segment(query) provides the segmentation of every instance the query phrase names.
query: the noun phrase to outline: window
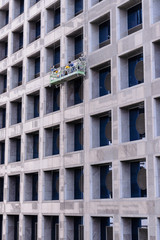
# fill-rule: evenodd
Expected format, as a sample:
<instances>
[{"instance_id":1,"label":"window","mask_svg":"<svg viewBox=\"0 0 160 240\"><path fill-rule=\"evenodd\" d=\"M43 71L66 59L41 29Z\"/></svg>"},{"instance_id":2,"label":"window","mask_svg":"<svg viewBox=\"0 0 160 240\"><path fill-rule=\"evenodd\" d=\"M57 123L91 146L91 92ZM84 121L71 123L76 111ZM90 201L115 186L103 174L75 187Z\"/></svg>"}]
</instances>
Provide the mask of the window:
<instances>
[{"instance_id":1,"label":"window","mask_svg":"<svg viewBox=\"0 0 160 240\"><path fill-rule=\"evenodd\" d=\"M74 79L68 82L67 83L67 105L68 107L71 106L82 103L83 101L83 78L76 78L78 79Z\"/></svg>"},{"instance_id":2,"label":"window","mask_svg":"<svg viewBox=\"0 0 160 240\"><path fill-rule=\"evenodd\" d=\"M0 61L6 58L7 58L8 54L8 36L4 38L5 39L0 40Z\"/></svg>"},{"instance_id":3,"label":"window","mask_svg":"<svg viewBox=\"0 0 160 240\"><path fill-rule=\"evenodd\" d=\"M109 145L112 143L112 124L111 111L107 112L106 112L95 115L93 115L91 119L92 121L92 146L93 148L97 147L101 147Z\"/></svg>"},{"instance_id":4,"label":"window","mask_svg":"<svg viewBox=\"0 0 160 240\"><path fill-rule=\"evenodd\" d=\"M138 140L144 138L145 136L145 127L144 129L145 123L144 108L140 108L139 107L131 109L129 111L129 117L130 133L130 141Z\"/></svg>"},{"instance_id":5,"label":"window","mask_svg":"<svg viewBox=\"0 0 160 240\"><path fill-rule=\"evenodd\" d=\"M37 240L38 236L37 234L38 230L38 217L35 215L26 215L28 216L24 216L25 222L24 238L24 240Z\"/></svg>"},{"instance_id":6,"label":"window","mask_svg":"<svg viewBox=\"0 0 160 240\"><path fill-rule=\"evenodd\" d=\"M21 15L24 11L24 0L20 0L20 13Z\"/></svg>"},{"instance_id":7,"label":"window","mask_svg":"<svg viewBox=\"0 0 160 240\"><path fill-rule=\"evenodd\" d=\"M15 88L21 85L22 85L23 75L23 62L20 62L15 65L11 67L11 80L10 84L11 82L10 87L11 89Z\"/></svg>"},{"instance_id":8,"label":"window","mask_svg":"<svg viewBox=\"0 0 160 240\"><path fill-rule=\"evenodd\" d=\"M81 28L79 29L74 32L73 32L67 36L67 53L66 51L67 56L67 60L70 61L74 61L74 60L79 58L83 53L83 28Z\"/></svg>"},{"instance_id":9,"label":"window","mask_svg":"<svg viewBox=\"0 0 160 240\"><path fill-rule=\"evenodd\" d=\"M39 117L39 109L40 111L39 100L40 96L39 95L39 91L37 91L32 93L28 95L27 96L27 114L26 119L28 120Z\"/></svg>"},{"instance_id":10,"label":"window","mask_svg":"<svg viewBox=\"0 0 160 240\"><path fill-rule=\"evenodd\" d=\"M26 174L25 175L25 201L38 201L38 173L28 173Z\"/></svg>"},{"instance_id":11,"label":"window","mask_svg":"<svg viewBox=\"0 0 160 240\"><path fill-rule=\"evenodd\" d=\"M58 41L53 44L52 44L46 48L46 72L50 72L51 68L51 67L55 66L53 67L58 68L60 67L60 40Z\"/></svg>"},{"instance_id":12,"label":"window","mask_svg":"<svg viewBox=\"0 0 160 240\"><path fill-rule=\"evenodd\" d=\"M79 200L83 199L84 193L84 179L83 170L83 166L75 168L67 168L66 171L66 199L69 200Z\"/></svg>"},{"instance_id":13,"label":"window","mask_svg":"<svg viewBox=\"0 0 160 240\"><path fill-rule=\"evenodd\" d=\"M144 82L144 73L143 52L143 48L139 48L141 49L137 49L131 52L129 52L120 57L120 89L124 89L126 88L135 86Z\"/></svg>"},{"instance_id":14,"label":"window","mask_svg":"<svg viewBox=\"0 0 160 240\"><path fill-rule=\"evenodd\" d=\"M139 240L144 239L148 240L148 219L146 218L122 218L123 229L122 234L123 232L123 239L126 235L130 238L128 239Z\"/></svg>"},{"instance_id":15,"label":"window","mask_svg":"<svg viewBox=\"0 0 160 240\"><path fill-rule=\"evenodd\" d=\"M5 6L3 6L0 10L0 29L7 25L9 22L9 1L7 5L6 3Z\"/></svg>"},{"instance_id":16,"label":"window","mask_svg":"<svg viewBox=\"0 0 160 240\"><path fill-rule=\"evenodd\" d=\"M8 235L7 239L9 240L13 239L11 240L15 240L19 239L19 216L17 215L9 215L7 216L8 218L8 225L7 234L8 232L7 236Z\"/></svg>"},{"instance_id":17,"label":"window","mask_svg":"<svg viewBox=\"0 0 160 240\"><path fill-rule=\"evenodd\" d=\"M0 215L0 240L2 240L3 226L3 215Z\"/></svg>"},{"instance_id":18,"label":"window","mask_svg":"<svg viewBox=\"0 0 160 240\"><path fill-rule=\"evenodd\" d=\"M53 131L53 143L52 154L55 155L59 154L59 128L54 128Z\"/></svg>"},{"instance_id":19,"label":"window","mask_svg":"<svg viewBox=\"0 0 160 240\"><path fill-rule=\"evenodd\" d=\"M156 10L160 8L160 4L159 0L152 0L151 3L151 8L152 14L151 15L152 19L151 17L151 23L154 24L156 22L160 21L160 18L159 11Z\"/></svg>"},{"instance_id":20,"label":"window","mask_svg":"<svg viewBox=\"0 0 160 240\"><path fill-rule=\"evenodd\" d=\"M55 9L54 12L54 28L58 27L60 24L60 7L59 7Z\"/></svg>"},{"instance_id":21,"label":"window","mask_svg":"<svg viewBox=\"0 0 160 240\"><path fill-rule=\"evenodd\" d=\"M21 159L21 138L20 136L18 137L10 138L10 157L9 162L19 162Z\"/></svg>"},{"instance_id":22,"label":"window","mask_svg":"<svg viewBox=\"0 0 160 240\"><path fill-rule=\"evenodd\" d=\"M66 3L67 1L67 6L68 6L70 7L66 8L67 17L67 21L73 18L83 12L83 0L67 0Z\"/></svg>"},{"instance_id":23,"label":"window","mask_svg":"<svg viewBox=\"0 0 160 240\"><path fill-rule=\"evenodd\" d=\"M17 17L23 13L24 11L24 0L13 0L13 19Z\"/></svg>"},{"instance_id":24,"label":"window","mask_svg":"<svg viewBox=\"0 0 160 240\"><path fill-rule=\"evenodd\" d=\"M133 86L144 82L143 69L143 54L140 54L134 57L129 58L128 61L128 65L129 71L128 69L129 75L129 87L132 87Z\"/></svg>"},{"instance_id":25,"label":"window","mask_svg":"<svg viewBox=\"0 0 160 240\"><path fill-rule=\"evenodd\" d=\"M37 52L37 53L29 57L28 58L28 74L27 72L28 77L27 81L30 81L36 78L40 77L40 71L41 65L40 60L41 62L40 57L40 52Z\"/></svg>"},{"instance_id":26,"label":"window","mask_svg":"<svg viewBox=\"0 0 160 240\"><path fill-rule=\"evenodd\" d=\"M3 92L6 92L7 90L7 75L4 75L3 78L3 84L4 88Z\"/></svg>"},{"instance_id":27,"label":"window","mask_svg":"<svg viewBox=\"0 0 160 240\"><path fill-rule=\"evenodd\" d=\"M75 81L74 84L74 94L75 92L74 97L74 103L75 105L83 102L83 81L81 80L77 81Z\"/></svg>"},{"instance_id":28,"label":"window","mask_svg":"<svg viewBox=\"0 0 160 240\"><path fill-rule=\"evenodd\" d=\"M99 97L100 97L111 94L112 90L111 76L111 61L108 61L92 68L91 69L91 78L92 90L91 95L92 99Z\"/></svg>"},{"instance_id":29,"label":"window","mask_svg":"<svg viewBox=\"0 0 160 240\"><path fill-rule=\"evenodd\" d=\"M110 166L108 165L104 166L100 166L100 198L112 198L112 171Z\"/></svg>"},{"instance_id":30,"label":"window","mask_svg":"<svg viewBox=\"0 0 160 240\"><path fill-rule=\"evenodd\" d=\"M44 189L44 200L59 200L59 171L55 170L53 171L46 171L44 174L44 184L45 182Z\"/></svg>"},{"instance_id":31,"label":"window","mask_svg":"<svg viewBox=\"0 0 160 240\"><path fill-rule=\"evenodd\" d=\"M16 124L21 122L22 108L22 99L18 99L16 100L12 102L11 101L10 107L11 105L10 109L11 109L10 125Z\"/></svg>"},{"instance_id":32,"label":"window","mask_svg":"<svg viewBox=\"0 0 160 240\"><path fill-rule=\"evenodd\" d=\"M71 122L67 122L66 126L67 134L67 152L78 151L83 150L83 119L81 119Z\"/></svg>"},{"instance_id":33,"label":"window","mask_svg":"<svg viewBox=\"0 0 160 240\"><path fill-rule=\"evenodd\" d=\"M40 75L40 57L39 57L35 59L35 78L39 77Z\"/></svg>"},{"instance_id":34,"label":"window","mask_svg":"<svg viewBox=\"0 0 160 240\"><path fill-rule=\"evenodd\" d=\"M39 95L35 95L37 96L34 96L34 118L39 117Z\"/></svg>"},{"instance_id":35,"label":"window","mask_svg":"<svg viewBox=\"0 0 160 240\"><path fill-rule=\"evenodd\" d=\"M108 44L107 40L111 39L110 38L110 20L109 20L105 22L104 22L99 25L99 46L100 48Z\"/></svg>"},{"instance_id":36,"label":"window","mask_svg":"<svg viewBox=\"0 0 160 240\"><path fill-rule=\"evenodd\" d=\"M79 122L81 123L75 123L74 128L74 151L84 150L83 149L83 123Z\"/></svg>"},{"instance_id":37,"label":"window","mask_svg":"<svg viewBox=\"0 0 160 240\"><path fill-rule=\"evenodd\" d=\"M83 182L83 169L80 169L78 168L74 170L74 199L83 199L83 191L84 187Z\"/></svg>"},{"instance_id":38,"label":"window","mask_svg":"<svg viewBox=\"0 0 160 240\"><path fill-rule=\"evenodd\" d=\"M142 159L138 161L134 160L128 161L122 161L121 164L121 189L122 189L121 193L122 197L127 198L138 198L147 197L147 178L146 167L146 163L145 159Z\"/></svg>"},{"instance_id":39,"label":"window","mask_svg":"<svg viewBox=\"0 0 160 240\"><path fill-rule=\"evenodd\" d=\"M59 200L59 172L52 172L52 200Z\"/></svg>"},{"instance_id":40,"label":"window","mask_svg":"<svg viewBox=\"0 0 160 240\"><path fill-rule=\"evenodd\" d=\"M21 114L22 106L21 102L18 102L17 105L17 123L20 123L21 121Z\"/></svg>"},{"instance_id":41,"label":"window","mask_svg":"<svg viewBox=\"0 0 160 240\"><path fill-rule=\"evenodd\" d=\"M21 160L21 139L17 139L16 142L16 160L17 162Z\"/></svg>"},{"instance_id":42,"label":"window","mask_svg":"<svg viewBox=\"0 0 160 240\"><path fill-rule=\"evenodd\" d=\"M5 128L6 126L6 109L4 108L5 109L1 109L2 113L2 128Z\"/></svg>"},{"instance_id":43,"label":"window","mask_svg":"<svg viewBox=\"0 0 160 240\"><path fill-rule=\"evenodd\" d=\"M0 74L0 94L1 94L7 91L7 72L6 71Z\"/></svg>"},{"instance_id":44,"label":"window","mask_svg":"<svg viewBox=\"0 0 160 240\"><path fill-rule=\"evenodd\" d=\"M137 5L128 9L128 29L130 29L136 27L138 25L142 24L142 5L141 3Z\"/></svg>"},{"instance_id":45,"label":"window","mask_svg":"<svg viewBox=\"0 0 160 240\"><path fill-rule=\"evenodd\" d=\"M14 53L18 51L23 48L23 26L20 26L20 27L13 31L12 34L13 38L12 51Z\"/></svg>"},{"instance_id":46,"label":"window","mask_svg":"<svg viewBox=\"0 0 160 240\"><path fill-rule=\"evenodd\" d=\"M54 29L60 26L61 18L61 1L59 0L54 1L54 4L50 5L47 9L46 14L47 12L47 16L45 17L47 17L46 28L46 33L48 33Z\"/></svg>"},{"instance_id":47,"label":"window","mask_svg":"<svg viewBox=\"0 0 160 240\"><path fill-rule=\"evenodd\" d=\"M94 39L95 40L90 42L89 48L90 52L94 51L98 49L108 45L109 44L110 44L111 35L110 30L110 12L109 12L104 15L99 17L91 22L90 23L89 28L90 26L90 38Z\"/></svg>"},{"instance_id":48,"label":"window","mask_svg":"<svg viewBox=\"0 0 160 240\"><path fill-rule=\"evenodd\" d=\"M26 134L26 160L33 159L35 159L39 157L39 132L37 131L35 132L33 132Z\"/></svg>"},{"instance_id":49,"label":"window","mask_svg":"<svg viewBox=\"0 0 160 240\"><path fill-rule=\"evenodd\" d=\"M37 223L38 225L37 220L37 216L32 216L31 219L31 240L36 240L37 238L37 229L38 231L37 226L38 228Z\"/></svg>"},{"instance_id":50,"label":"window","mask_svg":"<svg viewBox=\"0 0 160 240\"><path fill-rule=\"evenodd\" d=\"M36 30L35 35L36 33L35 39L36 39L40 38L41 30L41 23L39 19L36 23Z\"/></svg>"},{"instance_id":51,"label":"window","mask_svg":"<svg viewBox=\"0 0 160 240\"><path fill-rule=\"evenodd\" d=\"M54 51L53 56L54 57L53 64L55 67L56 68L60 67L60 46L56 47L53 51Z\"/></svg>"},{"instance_id":52,"label":"window","mask_svg":"<svg viewBox=\"0 0 160 240\"><path fill-rule=\"evenodd\" d=\"M83 11L83 0L75 0L75 16L79 14Z\"/></svg>"},{"instance_id":53,"label":"window","mask_svg":"<svg viewBox=\"0 0 160 240\"><path fill-rule=\"evenodd\" d=\"M50 156L59 154L59 145L60 145L59 143L60 139L59 134L60 130L59 132L59 126L53 126L55 127L47 128L45 130L45 156Z\"/></svg>"},{"instance_id":54,"label":"window","mask_svg":"<svg viewBox=\"0 0 160 240\"><path fill-rule=\"evenodd\" d=\"M12 201L19 201L20 199L20 176L18 175L14 175L16 176L9 176L9 191L8 189L9 199L7 200Z\"/></svg>"},{"instance_id":55,"label":"window","mask_svg":"<svg viewBox=\"0 0 160 240\"><path fill-rule=\"evenodd\" d=\"M57 216L44 216L44 239L49 239L47 238L54 240L58 240L59 238L59 217Z\"/></svg>"},{"instance_id":56,"label":"window","mask_svg":"<svg viewBox=\"0 0 160 240\"><path fill-rule=\"evenodd\" d=\"M93 165L92 168L92 198L95 199L105 199L112 198L112 191L113 193L112 186L112 165L110 162L109 164L99 165Z\"/></svg>"},{"instance_id":57,"label":"window","mask_svg":"<svg viewBox=\"0 0 160 240\"><path fill-rule=\"evenodd\" d=\"M45 156L50 156L59 154L59 144L60 146L59 141L60 141L59 138L59 126L55 126L50 128L45 129Z\"/></svg>"},{"instance_id":58,"label":"window","mask_svg":"<svg viewBox=\"0 0 160 240\"><path fill-rule=\"evenodd\" d=\"M3 202L4 186L4 178L2 177L0 177L0 202Z\"/></svg>"},{"instance_id":59,"label":"window","mask_svg":"<svg viewBox=\"0 0 160 240\"><path fill-rule=\"evenodd\" d=\"M111 70L110 65L109 67L101 69L99 72L99 96L103 96L111 93Z\"/></svg>"},{"instance_id":60,"label":"window","mask_svg":"<svg viewBox=\"0 0 160 240\"><path fill-rule=\"evenodd\" d=\"M23 31L19 33L19 49L23 48Z\"/></svg>"},{"instance_id":61,"label":"window","mask_svg":"<svg viewBox=\"0 0 160 240\"><path fill-rule=\"evenodd\" d=\"M80 216L72 217L67 216L66 219L66 226L67 236L70 236L70 239L83 240L84 240L84 232L83 217Z\"/></svg>"},{"instance_id":62,"label":"window","mask_svg":"<svg viewBox=\"0 0 160 240\"><path fill-rule=\"evenodd\" d=\"M144 103L142 102L140 103L138 103L132 106L126 106L128 107L121 108L121 134L122 142L132 141L139 140L145 138L145 114Z\"/></svg>"},{"instance_id":63,"label":"window","mask_svg":"<svg viewBox=\"0 0 160 240\"><path fill-rule=\"evenodd\" d=\"M60 110L60 87L56 88L54 88L53 93L53 112Z\"/></svg>"},{"instance_id":64,"label":"window","mask_svg":"<svg viewBox=\"0 0 160 240\"><path fill-rule=\"evenodd\" d=\"M119 19L118 19L120 24L119 29L119 38L122 38L126 36L142 29L142 8L142 1L140 0L134 0L133 2L131 1L126 1L125 3L118 7L119 15Z\"/></svg>"},{"instance_id":65,"label":"window","mask_svg":"<svg viewBox=\"0 0 160 240\"><path fill-rule=\"evenodd\" d=\"M9 10L5 11L5 24L6 26L9 22L9 11L7 11Z\"/></svg>"},{"instance_id":66,"label":"window","mask_svg":"<svg viewBox=\"0 0 160 240\"><path fill-rule=\"evenodd\" d=\"M0 144L0 164L4 164L5 160L5 141L1 141Z\"/></svg>"},{"instance_id":67,"label":"window","mask_svg":"<svg viewBox=\"0 0 160 240\"><path fill-rule=\"evenodd\" d=\"M75 37L75 59L79 58L83 52L83 35L78 35L80 36Z\"/></svg>"},{"instance_id":68,"label":"window","mask_svg":"<svg viewBox=\"0 0 160 240\"><path fill-rule=\"evenodd\" d=\"M5 128L6 124L6 108L5 107L1 107L0 110L0 129L3 128Z\"/></svg>"},{"instance_id":69,"label":"window","mask_svg":"<svg viewBox=\"0 0 160 240\"><path fill-rule=\"evenodd\" d=\"M160 97L158 97L154 99L154 115L155 113L154 122L154 126L155 124L154 129L154 136L160 136L160 124L159 126L160 118Z\"/></svg>"},{"instance_id":70,"label":"window","mask_svg":"<svg viewBox=\"0 0 160 240\"><path fill-rule=\"evenodd\" d=\"M111 240L113 239L113 217L92 217L92 239L95 238L95 239L104 240L108 239Z\"/></svg>"},{"instance_id":71,"label":"window","mask_svg":"<svg viewBox=\"0 0 160 240\"><path fill-rule=\"evenodd\" d=\"M36 158L40 157L39 156L39 134L34 134L33 137L33 159Z\"/></svg>"},{"instance_id":72,"label":"window","mask_svg":"<svg viewBox=\"0 0 160 240\"><path fill-rule=\"evenodd\" d=\"M6 124L6 109L1 109L2 113L2 128L5 128Z\"/></svg>"},{"instance_id":73,"label":"window","mask_svg":"<svg viewBox=\"0 0 160 240\"><path fill-rule=\"evenodd\" d=\"M29 42L28 42L29 44L36 40L40 38L41 34L41 14L39 14L37 15L28 21L29 27L29 33L28 31L29 37Z\"/></svg>"},{"instance_id":74,"label":"window","mask_svg":"<svg viewBox=\"0 0 160 240\"><path fill-rule=\"evenodd\" d=\"M38 199L38 174L36 173L37 174L32 174L32 201L37 201Z\"/></svg>"},{"instance_id":75,"label":"window","mask_svg":"<svg viewBox=\"0 0 160 240\"><path fill-rule=\"evenodd\" d=\"M136 162L132 162L130 166L131 182L131 197L145 197L147 196L146 183L146 170L144 166L144 163ZM142 181L143 176L144 178Z\"/></svg>"},{"instance_id":76,"label":"window","mask_svg":"<svg viewBox=\"0 0 160 240\"><path fill-rule=\"evenodd\" d=\"M5 42L5 47L4 45L5 51L4 58L8 57L8 42Z\"/></svg>"},{"instance_id":77,"label":"window","mask_svg":"<svg viewBox=\"0 0 160 240\"><path fill-rule=\"evenodd\" d=\"M102 146L109 145L111 142L111 117L109 116L103 116L105 117L100 117L100 146Z\"/></svg>"},{"instance_id":78,"label":"window","mask_svg":"<svg viewBox=\"0 0 160 240\"><path fill-rule=\"evenodd\" d=\"M22 84L22 80L23 72L22 66L21 65L18 69L18 85L21 85Z\"/></svg>"},{"instance_id":79,"label":"window","mask_svg":"<svg viewBox=\"0 0 160 240\"><path fill-rule=\"evenodd\" d=\"M152 67L153 71L153 79L159 78L160 76L160 67L159 69L160 55L159 53L160 49L160 41L157 41L153 43L153 69ZM159 3L160 5L160 2Z\"/></svg>"},{"instance_id":80,"label":"window","mask_svg":"<svg viewBox=\"0 0 160 240\"><path fill-rule=\"evenodd\" d=\"M47 87L46 90L46 114L60 110L60 87L57 87L57 88L53 86L51 87Z\"/></svg>"}]
</instances>

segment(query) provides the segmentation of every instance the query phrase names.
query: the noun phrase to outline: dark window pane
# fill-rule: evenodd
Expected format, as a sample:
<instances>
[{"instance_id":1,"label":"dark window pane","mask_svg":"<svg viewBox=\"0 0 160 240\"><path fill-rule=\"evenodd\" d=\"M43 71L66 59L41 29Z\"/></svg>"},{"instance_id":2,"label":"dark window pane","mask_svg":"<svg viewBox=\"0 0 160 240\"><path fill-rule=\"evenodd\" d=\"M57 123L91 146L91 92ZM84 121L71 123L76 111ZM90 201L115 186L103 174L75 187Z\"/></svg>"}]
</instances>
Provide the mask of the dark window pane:
<instances>
[{"instance_id":1,"label":"dark window pane","mask_svg":"<svg viewBox=\"0 0 160 240\"><path fill-rule=\"evenodd\" d=\"M19 35L19 49L23 48L23 32L20 32Z\"/></svg>"},{"instance_id":2,"label":"dark window pane","mask_svg":"<svg viewBox=\"0 0 160 240\"><path fill-rule=\"evenodd\" d=\"M130 29L142 23L142 5L141 3L139 4L138 5L134 7L129 9L128 12L128 29Z\"/></svg>"},{"instance_id":3,"label":"dark window pane","mask_svg":"<svg viewBox=\"0 0 160 240\"><path fill-rule=\"evenodd\" d=\"M35 96L34 97L34 118L39 117L39 95Z\"/></svg>"},{"instance_id":4,"label":"dark window pane","mask_svg":"<svg viewBox=\"0 0 160 240\"><path fill-rule=\"evenodd\" d=\"M54 28L60 25L60 8L56 8L58 9L55 9L54 16Z\"/></svg>"},{"instance_id":5,"label":"dark window pane","mask_svg":"<svg viewBox=\"0 0 160 240\"><path fill-rule=\"evenodd\" d=\"M78 35L80 36L75 37L75 58L78 58L81 53L83 52L83 35Z\"/></svg>"},{"instance_id":6,"label":"dark window pane","mask_svg":"<svg viewBox=\"0 0 160 240\"><path fill-rule=\"evenodd\" d=\"M40 20L36 22L36 39L40 37L41 29L41 24Z\"/></svg>"},{"instance_id":7,"label":"dark window pane","mask_svg":"<svg viewBox=\"0 0 160 240\"><path fill-rule=\"evenodd\" d=\"M74 127L74 151L82 150L83 148L83 123L76 123Z\"/></svg>"},{"instance_id":8,"label":"dark window pane","mask_svg":"<svg viewBox=\"0 0 160 240\"><path fill-rule=\"evenodd\" d=\"M79 14L82 10L83 12L83 0L75 0L75 15Z\"/></svg>"},{"instance_id":9,"label":"dark window pane","mask_svg":"<svg viewBox=\"0 0 160 240\"><path fill-rule=\"evenodd\" d=\"M110 21L107 21L99 25L99 43L105 42L106 40L110 39Z\"/></svg>"},{"instance_id":10,"label":"dark window pane","mask_svg":"<svg viewBox=\"0 0 160 240\"><path fill-rule=\"evenodd\" d=\"M35 59L35 77L39 77L40 71L40 57L39 57Z\"/></svg>"},{"instance_id":11,"label":"dark window pane","mask_svg":"<svg viewBox=\"0 0 160 240\"><path fill-rule=\"evenodd\" d=\"M34 135L33 136L33 157L34 159L39 157L39 136L40 135L36 134Z\"/></svg>"}]
</instances>

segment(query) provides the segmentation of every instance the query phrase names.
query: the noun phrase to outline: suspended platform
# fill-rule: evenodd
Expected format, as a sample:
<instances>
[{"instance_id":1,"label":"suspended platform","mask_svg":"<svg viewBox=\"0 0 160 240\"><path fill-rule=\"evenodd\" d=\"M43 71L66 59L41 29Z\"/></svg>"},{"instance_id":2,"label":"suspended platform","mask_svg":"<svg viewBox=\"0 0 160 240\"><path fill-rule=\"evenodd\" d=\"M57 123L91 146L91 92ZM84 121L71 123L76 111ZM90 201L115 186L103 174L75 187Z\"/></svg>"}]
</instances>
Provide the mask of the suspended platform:
<instances>
[{"instance_id":1,"label":"suspended platform","mask_svg":"<svg viewBox=\"0 0 160 240\"><path fill-rule=\"evenodd\" d=\"M78 77L85 76L86 72L86 59L83 57L81 57L79 58L73 62L70 63L70 64L63 67L57 68L59 69L51 68L50 79L50 83L57 86L65 82L65 81L69 81Z\"/></svg>"}]
</instances>

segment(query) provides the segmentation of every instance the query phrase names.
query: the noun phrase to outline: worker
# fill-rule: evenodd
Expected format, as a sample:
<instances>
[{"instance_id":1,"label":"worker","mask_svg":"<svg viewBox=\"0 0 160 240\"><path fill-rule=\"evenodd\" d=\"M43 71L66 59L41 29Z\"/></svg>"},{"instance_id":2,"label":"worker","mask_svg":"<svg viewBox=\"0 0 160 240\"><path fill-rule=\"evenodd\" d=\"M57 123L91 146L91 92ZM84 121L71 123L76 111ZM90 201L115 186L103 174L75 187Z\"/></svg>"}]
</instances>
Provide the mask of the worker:
<instances>
[{"instance_id":1,"label":"worker","mask_svg":"<svg viewBox=\"0 0 160 240\"><path fill-rule=\"evenodd\" d=\"M68 63L69 67L73 67L74 65L70 60Z\"/></svg>"}]
</instances>

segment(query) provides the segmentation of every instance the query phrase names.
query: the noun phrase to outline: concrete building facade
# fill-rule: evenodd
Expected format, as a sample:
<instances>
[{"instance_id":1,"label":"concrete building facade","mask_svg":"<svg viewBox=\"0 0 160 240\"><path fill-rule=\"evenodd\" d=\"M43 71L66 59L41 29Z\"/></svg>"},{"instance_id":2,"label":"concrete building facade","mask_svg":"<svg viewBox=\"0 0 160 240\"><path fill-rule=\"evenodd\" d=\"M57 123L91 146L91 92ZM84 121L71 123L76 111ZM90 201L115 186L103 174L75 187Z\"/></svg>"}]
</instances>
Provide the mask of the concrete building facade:
<instances>
[{"instance_id":1,"label":"concrete building facade","mask_svg":"<svg viewBox=\"0 0 160 240\"><path fill-rule=\"evenodd\" d=\"M0 0L0 239L7 240L34 240L38 239L51 240L55 239L78 240L112 240L160 240L160 115L160 0L60 0ZM76 76L71 79L69 73L66 81L57 86L50 84L50 71L53 64L56 69L67 65L69 61L75 62L82 54L86 57L86 73L84 77Z\"/></svg>"}]
</instances>

